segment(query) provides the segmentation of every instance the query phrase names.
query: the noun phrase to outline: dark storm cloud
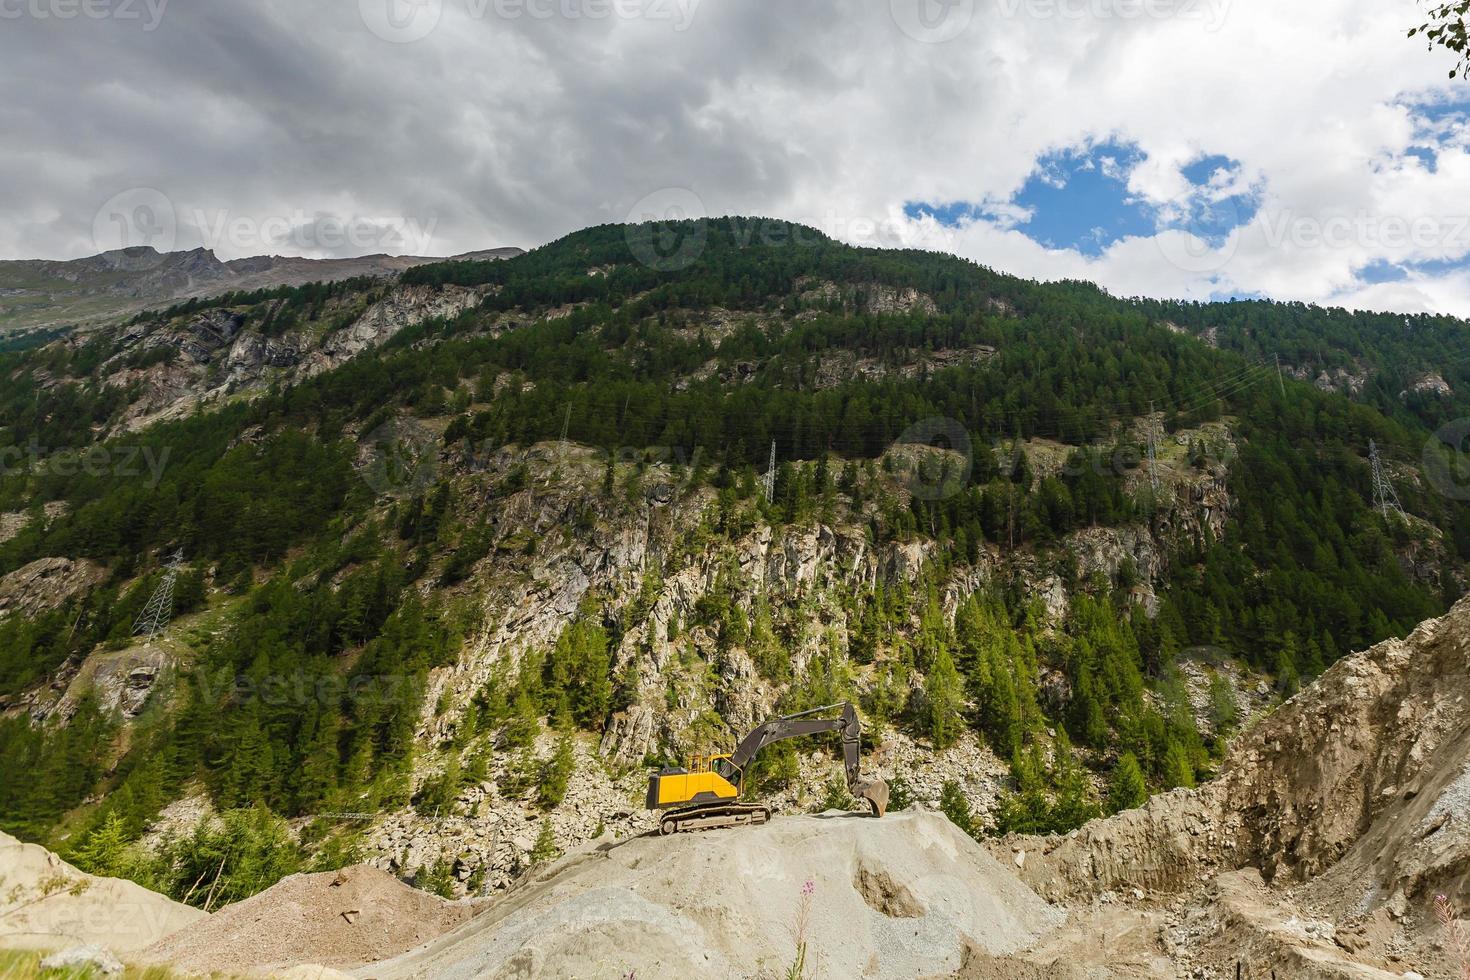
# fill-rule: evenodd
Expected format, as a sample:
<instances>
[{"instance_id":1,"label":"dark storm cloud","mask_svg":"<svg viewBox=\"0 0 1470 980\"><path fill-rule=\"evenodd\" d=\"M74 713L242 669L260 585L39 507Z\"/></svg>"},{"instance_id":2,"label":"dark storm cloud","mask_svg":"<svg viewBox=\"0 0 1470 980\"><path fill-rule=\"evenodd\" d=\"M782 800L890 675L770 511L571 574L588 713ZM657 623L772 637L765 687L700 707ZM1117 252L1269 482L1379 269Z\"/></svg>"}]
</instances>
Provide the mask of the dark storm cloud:
<instances>
[{"instance_id":1,"label":"dark storm cloud","mask_svg":"<svg viewBox=\"0 0 1470 980\"><path fill-rule=\"evenodd\" d=\"M177 209L179 248L204 243L228 257L282 244L245 226L247 221L298 224L334 215L343 221L408 219L435 228L434 252L507 244L533 244L593 221L621 220L635 201L659 187L687 185L696 174L713 198L737 204L788 186L789 151L777 140L745 130L738 116L714 106L716 89L736 87L744 74L796 62L786 23L764 25L725 11L670 7L671 19L505 16L472 0L446 0L437 29L414 43L392 44L369 31L356 3L175 1L164 8L156 29L119 21L22 18L0 24L0 56L10 77L26 79L27 98L0 109L10 148L0 152L0 173L28 179L47 206L12 182L1 194L13 231L0 245L13 256L70 256L97 250L92 228L98 206L130 188L157 188ZM837 83L821 70L797 72L816 91ZM232 229L223 240L207 229Z\"/></svg>"}]
</instances>

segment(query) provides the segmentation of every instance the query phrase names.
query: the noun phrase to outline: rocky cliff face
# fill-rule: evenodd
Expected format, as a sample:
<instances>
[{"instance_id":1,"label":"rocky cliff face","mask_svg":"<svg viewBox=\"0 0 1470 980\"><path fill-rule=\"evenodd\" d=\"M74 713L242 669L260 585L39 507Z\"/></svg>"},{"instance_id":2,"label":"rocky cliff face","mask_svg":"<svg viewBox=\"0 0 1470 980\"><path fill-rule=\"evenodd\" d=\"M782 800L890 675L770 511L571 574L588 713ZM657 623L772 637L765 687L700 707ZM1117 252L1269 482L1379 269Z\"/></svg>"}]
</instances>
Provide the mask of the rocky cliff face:
<instances>
[{"instance_id":1,"label":"rocky cliff face","mask_svg":"<svg viewBox=\"0 0 1470 980\"><path fill-rule=\"evenodd\" d=\"M543 820L564 848L586 841L600 828L623 836L654 825L642 806L646 757L667 753L677 756L729 743L772 713L786 688L762 675L749 648L722 642L700 618L701 600L722 589L752 620L759 600L772 608L796 677L826 652L847 663L853 629L846 597L920 582L935 554L928 539L874 544L862 516L838 509L829 520L775 529L757 520L732 537L711 533L716 494L707 487L689 488L676 466L647 465L636 491L599 492L606 457L584 447L544 444L520 450L509 448L469 465L446 457L466 524L486 519L495 530L496 544L457 590L479 607L481 623L454 663L432 673L419 726L422 744L443 744L454 738L468 706L493 677L513 676L524 656L549 649L589 600L603 608L641 610L612 631L621 638L612 652L613 675L638 677L631 704L615 713L599 736L580 739L576 769L565 802L546 814L513 771L522 762L494 753L486 780L466 790L450 810L432 817L406 810L389 816L369 834L374 864L405 875L448 855L462 883L481 868L486 888L505 887L526 866ZM1153 526L1078 531L1066 541L1085 575L1115 576L1126 563L1137 571L1139 602L1150 602L1172 546L1162 535L1222 524L1230 508L1219 477L1181 469L1171 477L1182 490ZM872 764L881 777L903 773L916 799L936 806L945 781L958 781L983 820L1009 782L1008 767L968 732L957 747L939 754L900 731L884 730ZM1059 624L1069 605L1067 588L1026 553L982 552L978 564L959 566L936 586L941 608L951 618L961 600L1003 576L1020 576ZM777 809L805 810L840 771L835 759L799 750L800 777L767 801ZM549 760L556 739L543 735L533 756ZM443 761L429 761L420 776L431 779ZM895 478L883 493L906 493Z\"/></svg>"},{"instance_id":2,"label":"rocky cliff face","mask_svg":"<svg viewBox=\"0 0 1470 980\"><path fill-rule=\"evenodd\" d=\"M314 350L300 359L301 368L294 378L310 377L331 370L365 351L382 345L403 329L433 318L452 318L478 304L481 294L477 291L454 286L439 287L398 287L368 308L364 314L348 326L327 335Z\"/></svg>"},{"instance_id":3,"label":"rocky cliff face","mask_svg":"<svg viewBox=\"0 0 1470 980\"><path fill-rule=\"evenodd\" d=\"M807 643L794 651L796 672L823 641L846 636L846 617L822 598L829 589L870 588L880 580L913 582L923 568L927 545L915 541L872 547L865 530L849 522L778 531L758 525L725 546L702 548L697 535L715 499L708 487L682 492L679 477L668 465L648 468L639 500L602 501L590 515L581 512L596 493L603 461L591 450L547 444L522 453L502 452L470 481L470 486L495 485L515 467L531 465L527 488L495 501L493 516L504 546L481 566L475 589L481 594L484 628L468 645L458 666L438 672L427 702L434 705L444 694L463 706L499 666L513 665L528 651L549 648L588 597L595 595L614 608L635 604L643 592L649 605L645 620L627 628L614 655L614 672L638 664L639 703L612 720L601 753L619 765L635 764L660 743L681 746L693 718L716 707L734 728L751 727L771 709L779 692L761 680L746 656L717 657L709 631L682 628L695 621L698 602L725 576L749 615L755 598L764 595L778 608L813 610ZM718 666L715 686L721 702L691 695L672 711L662 710L682 654L688 651ZM442 736L454 722L453 715L424 718L425 736ZM534 556L518 555L506 543L520 544L529 537L537 539Z\"/></svg>"},{"instance_id":4,"label":"rocky cliff face","mask_svg":"<svg viewBox=\"0 0 1470 980\"><path fill-rule=\"evenodd\" d=\"M1236 740L1218 779L1202 788L1156 796L1143 808L1094 822L1064 838L1011 837L990 844L1042 896L1117 923L1134 919L1147 925L1151 946L1174 958L1179 976L1210 977L1279 975L1322 980L1457 975L1455 945L1437 918L1437 895L1463 909L1470 878L1470 601L1466 598L1441 619L1426 622L1404 640L1390 640L1345 659Z\"/></svg>"},{"instance_id":5,"label":"rocky cliff face","mask_svg":"<svg viewBox=\"0 0 1470 980\"><path fill-rule=\"evenodd\" d=\"M135 432L157 422L184 417L202 406L263 392L273 383L289 384L329 371L368 350L382 345L404 328L438 317L451 318L479 303L478 292L449 285L443 288L394 286L368 302L355 295L333 301L316 321L276 334L271 329L274 320L282 314L283 301L276 301L248 314L236 309L213 309L160 326L137 324L120 329L117 340L118 353L100 369L106 385L128 392L131 398L114 427Z\"/></svg>"}]
</instances>

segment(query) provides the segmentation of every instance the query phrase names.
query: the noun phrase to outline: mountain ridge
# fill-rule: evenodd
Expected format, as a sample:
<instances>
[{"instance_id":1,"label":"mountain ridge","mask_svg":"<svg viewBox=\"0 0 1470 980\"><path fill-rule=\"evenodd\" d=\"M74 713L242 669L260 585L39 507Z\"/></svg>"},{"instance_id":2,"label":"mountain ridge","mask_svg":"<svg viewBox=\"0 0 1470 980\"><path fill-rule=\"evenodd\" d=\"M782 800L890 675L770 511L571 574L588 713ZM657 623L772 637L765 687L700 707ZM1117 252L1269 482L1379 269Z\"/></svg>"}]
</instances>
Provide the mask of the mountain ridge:
<instances>
[{"instance_id":1,"label":"mountain ridge","mask_svg":"<svg viewBox=\"0 0 1470 980\"><path fill-rule=\"evenodd\" d=\"M62 327L95 327L115 318L190 299L203 299L227 293L304 285L314 282L331 283L359 277L392 277L419 265L447 261L444 257L404 256L375 253L356 257L319 259L276 255L262 255L222 261L208 247L162 253L151 246L136 246L69 260L26 259L0 261L0 331L20 332ZM450 261L495 260L523 254L521 248L503 247L475 251L452 257Z\"/></svg>"}]
</instances>

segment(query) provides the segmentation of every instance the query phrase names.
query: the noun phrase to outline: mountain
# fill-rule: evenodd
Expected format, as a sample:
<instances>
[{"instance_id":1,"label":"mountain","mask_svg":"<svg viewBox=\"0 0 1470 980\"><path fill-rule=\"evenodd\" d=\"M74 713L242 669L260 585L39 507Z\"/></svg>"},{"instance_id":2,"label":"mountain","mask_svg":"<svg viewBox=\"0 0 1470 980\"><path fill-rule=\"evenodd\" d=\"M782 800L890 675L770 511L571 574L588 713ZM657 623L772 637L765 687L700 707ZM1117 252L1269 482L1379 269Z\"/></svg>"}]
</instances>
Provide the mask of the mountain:
<instances>
[{"instance_id":1,"label":"mountain","mask_svg":"<svg viewBox=\"0 0 1470 980\"><path fill-rule=\"evenodd\" d=\"M653 827L641 795L648 768L728 745L771 713L855 700L868 727L864 766L976 834L1050 834L1216 778L1241 734L1348 653L1409 632L1466 592L1470 520L1436 402L1323 387L1224 337L1341 336L1387 377L1421 367L1375 316L1259 303L1190 307L1115 298L1086 283L1034 283L933 253L856 249L784 222L734 220L591 228L515 258L427 263L397 275L197 297L0 358L0 722L0 827L58 849L91 874L129 874L182 901L206 872L233 902L291 872L363 861L448 897L505 890L555 850ZM830 743L774 747L746 774L750 791L784 812L849 805ZM134 635L155 594L173 617L155 638ZM1379 506L1375 487L1392 483L1404 512ZM1470 340L1466 323L1442 321L1446 342Z\"/></svg>"},{"instance_id":2,"label":"mountain","mask_svg":"<svg viewBox=\"0 0 1470 980\"><path fill-rule=\"evenodd\" d=\"M268 255L222 262L208 249L162 253L146 245L65 261L36 260L0 261L0 331L16 332L87 326L156 306L226 293L366 277L390 277L415 266L443 259L378 254L346 259L311 259ZM499 259L521 254L521 249L503 248L466 254L462 259Z\"/></svg>"}]
</instances>

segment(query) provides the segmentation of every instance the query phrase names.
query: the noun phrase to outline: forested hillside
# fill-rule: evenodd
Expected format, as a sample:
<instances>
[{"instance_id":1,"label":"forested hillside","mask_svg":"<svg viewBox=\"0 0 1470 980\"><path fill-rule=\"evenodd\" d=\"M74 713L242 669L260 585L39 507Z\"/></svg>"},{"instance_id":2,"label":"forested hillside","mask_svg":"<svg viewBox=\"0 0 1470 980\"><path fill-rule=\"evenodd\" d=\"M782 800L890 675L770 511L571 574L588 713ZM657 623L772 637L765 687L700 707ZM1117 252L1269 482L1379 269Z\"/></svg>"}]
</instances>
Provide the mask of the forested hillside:
<instances>
[{"instance_id":1,"label":"forested hillside","mask_svg":"<svg viewBox=\"0 0 1470 980\"><path fill-rule=\"evenodd\" d=\"M1233 730L1339 658L1442 612L1465 590L1470 508L1417 469L1470 387L1450 355L1470 344L1466 324L1258 303L1201 306L1118 300L1085 283L1036 284L933 253L855 249L782 223L735 219L690 226L589 229L509 261L422 265L398 277L204 299L30 350L0 353L1 594L36 607L0 620L0 827L56 846L86 869L125 873L198 904L190 885L217 864L239 898L293 868L367 856L444 893L476 888L605 824L640 830L636 784L646 764L725 745L769 711L856 699L874 730L875 765L975 830L1065 830L1157 791L1209 778ZM452 877L455 849L513 811L533 821L535 842ZM842 803L788 750L767 755L754 779L769 796ZM134 622L176 549L188 564L174 587L174 624L156 641L134 639ZM19 586L36 563L59 557L94 572L95 584L34 599ZM699 234L704 247L686 268L637 261L654 236ZM1377 442L1408 518L1375 511L1368 444ZM227 816L160 837L158 813L181 798ZM999 798L954 765L943 759L992 759L1007 775ZM1349 391L1315 384L1317 367L1367 376ZM1427 370L1442 372L1452 394L1411 390ZM365 323L390 323L367 342L345 343ZM143 701L124 711L119 686L137 682Z\"/></svg>"}]
</instances>

